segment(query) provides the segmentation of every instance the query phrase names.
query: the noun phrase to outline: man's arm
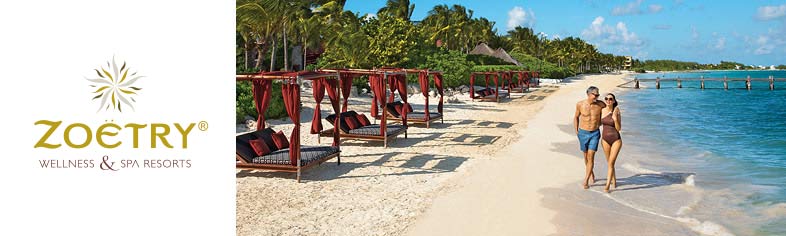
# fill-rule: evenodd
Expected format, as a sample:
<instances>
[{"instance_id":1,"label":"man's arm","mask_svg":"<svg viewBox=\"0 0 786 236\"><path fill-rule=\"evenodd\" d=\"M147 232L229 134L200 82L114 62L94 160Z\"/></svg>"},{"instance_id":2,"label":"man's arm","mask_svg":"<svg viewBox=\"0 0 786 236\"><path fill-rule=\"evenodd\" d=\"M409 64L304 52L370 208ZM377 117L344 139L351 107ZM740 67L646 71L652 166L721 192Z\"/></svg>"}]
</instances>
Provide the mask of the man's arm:
<instances>
[{"instance_id":1,"label":"man's arm","mask_svg":"<svg viewBox=\"0 0 786 236\"><path fill-rule=\"evenodd\" d=\"M607 105L606 106L605 102L598 100L597 100L594 102L597 106L598 104L601 108L605 108Z\"/></svg>"},{"instance_id":2,"label":"man's arm","mask_svg":"<svg viewBox=\"0 0 786 236\"><path fill-rule=\"evenodd\" d=\"M574 118L574 129L576 133L577 134L578 134L579 128L579 123L580 109L580 105L578 104L576 104Z\"/></svg>"}]
</instances>

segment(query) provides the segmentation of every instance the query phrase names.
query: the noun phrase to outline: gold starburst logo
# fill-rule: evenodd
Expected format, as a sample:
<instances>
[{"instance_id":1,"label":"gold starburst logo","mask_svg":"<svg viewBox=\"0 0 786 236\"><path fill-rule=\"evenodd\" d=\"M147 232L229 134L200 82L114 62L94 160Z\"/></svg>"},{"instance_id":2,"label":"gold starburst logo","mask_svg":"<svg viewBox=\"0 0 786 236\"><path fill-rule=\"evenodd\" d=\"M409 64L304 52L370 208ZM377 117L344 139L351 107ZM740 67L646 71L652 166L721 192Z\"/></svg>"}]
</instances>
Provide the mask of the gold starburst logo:
<instances>
[{"instance_id":1,"label":"gold starburst logo","mask_svg":"<svg viewBox=\"0 0 786 236\"><path fill-rule=\"evenodd\" d=\"M145 76L137 75L137 72L131 72L125 61L118 67L113 56L111 62L107 61L105 69L103 65L98 69L94 69L98 77L94 78L84 78L93 83L90 87L97 89L91 93L96 94L92 100L100 99L100 105L98 111L112 109L122 112L125 106L129 107L133 110L133 103L136 102L134 97L141 88L132 86L136 81Z\"/></svg>"}]
</instances>

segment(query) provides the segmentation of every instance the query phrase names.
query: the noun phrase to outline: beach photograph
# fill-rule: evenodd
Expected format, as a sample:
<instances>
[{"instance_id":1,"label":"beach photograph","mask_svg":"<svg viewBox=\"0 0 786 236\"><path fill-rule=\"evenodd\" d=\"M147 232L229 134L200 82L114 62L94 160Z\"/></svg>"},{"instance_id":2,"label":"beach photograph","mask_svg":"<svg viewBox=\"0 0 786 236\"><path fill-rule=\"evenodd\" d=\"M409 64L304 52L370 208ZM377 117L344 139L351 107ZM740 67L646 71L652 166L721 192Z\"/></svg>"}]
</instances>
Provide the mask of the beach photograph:
<instances>
[{"instance_id":1,"label":"beach photograph","mask_svg":"<svg viewBox=\"0 0 786 236\"><path fill-rule=\"evenodd\" d=\"M236 0L235 16L236 235L713 235L786 235L786 42L786 1L596 0L550 1L314 0Z\"/></svg>"}]
</instances>

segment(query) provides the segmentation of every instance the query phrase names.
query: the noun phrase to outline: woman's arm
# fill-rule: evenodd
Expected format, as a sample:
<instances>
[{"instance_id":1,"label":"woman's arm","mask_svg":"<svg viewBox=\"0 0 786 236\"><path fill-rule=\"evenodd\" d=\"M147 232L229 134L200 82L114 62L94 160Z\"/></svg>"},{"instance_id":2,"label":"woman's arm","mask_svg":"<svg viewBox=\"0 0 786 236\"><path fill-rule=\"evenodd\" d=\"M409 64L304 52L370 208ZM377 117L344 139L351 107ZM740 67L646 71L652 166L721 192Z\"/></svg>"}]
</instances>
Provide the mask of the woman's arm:
<instances>
[{"instance_id":1,"label":"woman's arm","mask_svg":"<svg viewBox=\"0 0 786 236\"><path fill-rule=\"evenodd\" d=\"M621 131L621 110L620 112L619 108L615 108L614 114L615 128L619 131Z\"/></svg>"}]
</instances>

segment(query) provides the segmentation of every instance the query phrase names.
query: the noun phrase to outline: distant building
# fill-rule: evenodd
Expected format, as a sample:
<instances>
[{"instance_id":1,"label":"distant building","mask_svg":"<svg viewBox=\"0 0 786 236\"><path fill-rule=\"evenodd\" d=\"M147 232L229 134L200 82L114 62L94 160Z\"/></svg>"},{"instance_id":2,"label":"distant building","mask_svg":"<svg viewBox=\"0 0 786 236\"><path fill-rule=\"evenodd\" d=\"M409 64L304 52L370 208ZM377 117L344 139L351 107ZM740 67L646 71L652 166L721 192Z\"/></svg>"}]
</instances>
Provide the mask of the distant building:
<instances>
[{"instance_id":1,"label":"distant building","mask_svg":"<svg viewBox=\"0 0 786 236\"><path fill-rule=\"evenodd\" d=\"M772 64L769 68L769 70L776 70L776 67L773 65Z\"/></svg>"},{"instance_id":2,"label":"distant building","mask_svg":"<svg viewBox=\"0 0 786 236\"><path fill-rule=\"evenodd\" d=\"M630 70L631 69L633 64L633 60L632 56L625 56L625 60L623 65L623 69L628 70Z\"/></svg>"}]
</instances>

